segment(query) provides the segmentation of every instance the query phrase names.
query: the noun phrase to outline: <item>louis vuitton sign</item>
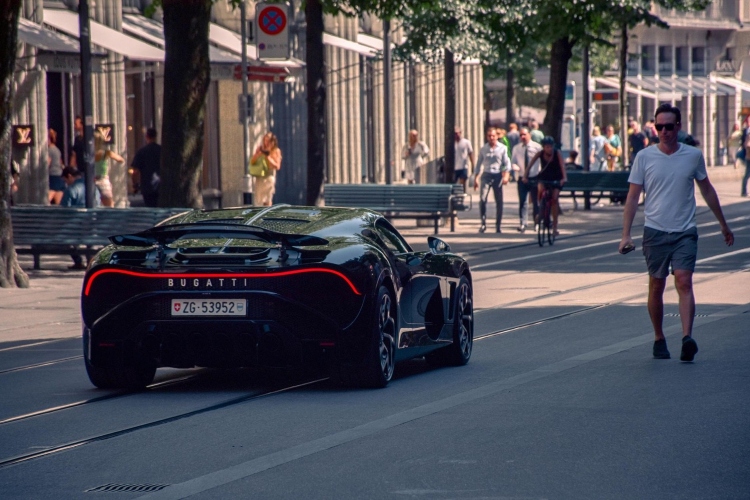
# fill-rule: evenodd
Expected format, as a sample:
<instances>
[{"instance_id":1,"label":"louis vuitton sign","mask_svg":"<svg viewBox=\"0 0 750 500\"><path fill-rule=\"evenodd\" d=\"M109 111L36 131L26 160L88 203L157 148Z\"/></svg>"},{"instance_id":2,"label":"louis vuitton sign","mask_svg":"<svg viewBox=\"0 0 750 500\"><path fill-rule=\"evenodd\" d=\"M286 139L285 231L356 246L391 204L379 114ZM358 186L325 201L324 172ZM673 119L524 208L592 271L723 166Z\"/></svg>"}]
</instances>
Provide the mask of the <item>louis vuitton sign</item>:
<instances>
[{"instance_id":1,"label":"louis vuitton sign","mask_svg":"<svg viewBox=\"0 0 750 500\"><path fill-rule=\"evenodd\" d=\"M14 125L12 128L12 143L13 147L26 148L30 147L34 145L34 125Z\"/></svg>"},{"instance_id":2,"label":"louis vuitton sign","mask_svg":"<svg viewBox=\"0 0 750 500\"><path fill-rule=\"evenodd\" d=\"M114 124L95 124L94 130L100 133L102 137L104 144L114 144L114 140L115 132Z\"/></svg>"}]
</instances>

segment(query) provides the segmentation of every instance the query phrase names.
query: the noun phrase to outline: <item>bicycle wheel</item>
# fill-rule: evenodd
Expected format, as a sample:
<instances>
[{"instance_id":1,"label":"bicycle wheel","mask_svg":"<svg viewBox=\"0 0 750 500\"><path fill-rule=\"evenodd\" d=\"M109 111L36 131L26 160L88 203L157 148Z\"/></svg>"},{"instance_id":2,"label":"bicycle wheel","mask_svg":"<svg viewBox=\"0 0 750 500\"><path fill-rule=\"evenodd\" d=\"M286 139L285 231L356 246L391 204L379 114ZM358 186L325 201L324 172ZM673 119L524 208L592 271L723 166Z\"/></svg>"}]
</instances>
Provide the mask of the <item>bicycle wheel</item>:
<instances>
[{"instance_id":1,"label":"bicycle wheel","mask_svg":"<svg viewBox=\"0 0 750 500\"><path fill-rule=\"evenodd\" d=\"M547 237L545 233L546 220L548 219L547 208L548 210L546 197L542 197L539 208L538 218L538 227L537 234L539 247L544 246L545 238Z\"/></svg>"}]
</instances>

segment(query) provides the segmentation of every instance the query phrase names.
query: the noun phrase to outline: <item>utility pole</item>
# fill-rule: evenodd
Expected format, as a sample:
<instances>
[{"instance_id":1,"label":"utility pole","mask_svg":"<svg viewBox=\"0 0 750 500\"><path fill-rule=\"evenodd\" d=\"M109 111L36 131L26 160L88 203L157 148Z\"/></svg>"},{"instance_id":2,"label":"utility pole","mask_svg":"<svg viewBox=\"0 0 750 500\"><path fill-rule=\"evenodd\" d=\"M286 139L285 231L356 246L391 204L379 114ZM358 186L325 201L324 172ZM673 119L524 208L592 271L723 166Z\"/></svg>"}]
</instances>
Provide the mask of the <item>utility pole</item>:
<instances>
[{"instance_id":1,"label":"utility pole","mask_svg":"<svg viewBox=\"0 0 750 500\"><path fill-rule=\"evenodd\" d=\"M581 128L581 133L582 137L581 144L581 153L584 171L590 171L590 108L589 73L590 69L589 58L589 46L587 42L583 49L583 67L582 71L583 85L583 108ZM586 192L584 200L584 210L591 210L591 201L590 192Z\"/></svg>"},{"instance_id":2,"label":"utility pole","mask_svg":"<svg viewBox=\"0 0 750 500\"><path fill-rule=\"evenodd\" d=\"M384 109L383 113L384 119L384 134L383 134L385 145L384 157L385 163L385 181L388 185L392 184L391 130L391 95L392 91L391 64L390 31L390 20L383 20L384 66Z\"/></svg>"},{"instance_id":3,"label":"utility pole","mask_svg":"<svg viewBox=\"0 0 750 500\"><path fill-rule=\"evenodd\" d=\"M79 35L81 70L81 94L83 110L84 140L85 149L83 161L77 165L83 169L86 187L86 207L91 208L96 206L94 174L93 112L91 70L91 48L89 14L88 0L79 0Z\"/></svg>"},{"instance_id":4,"label":"utility pole","mask_svg":"<svg viewBox=\"0 0 750 500\"><path fill-rule=\"evenodd\" d=\"M252 182L252 178L249 173L249 141L248 118L247 108L248 104L248 75L247 46L247 21L245 0L242 0L240 4L241 26L241 57L242 107L241 114L243 130L243 164L245 169L243 199L243 205L252 205L252 194L253 190Z\"/></svg>"},{"instance_id":5,"label":"utility pole","mask_svg":"<svg viewBox=\"0 0 750 500\"><path fill-rule=\"evenodd\" d=\"M626 92L627 86L628 60L628 29L627 22L623 21L621 29L621 49L619 57L620 61L620 93L619 98L620 110L620 127L622 152L621 163L624 168L627 160L629 164L629 144L628 127L627 96Z\"/></svg>"}]
</instances>

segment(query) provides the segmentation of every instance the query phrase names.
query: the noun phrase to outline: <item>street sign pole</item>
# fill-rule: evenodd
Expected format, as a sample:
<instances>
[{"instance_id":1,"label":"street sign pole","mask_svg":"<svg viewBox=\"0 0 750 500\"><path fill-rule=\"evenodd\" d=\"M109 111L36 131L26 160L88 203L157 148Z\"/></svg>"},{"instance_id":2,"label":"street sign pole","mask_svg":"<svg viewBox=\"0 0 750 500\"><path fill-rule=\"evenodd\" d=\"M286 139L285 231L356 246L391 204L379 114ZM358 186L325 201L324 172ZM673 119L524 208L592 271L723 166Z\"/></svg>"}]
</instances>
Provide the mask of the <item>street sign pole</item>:
<instances>
[{"instance_id":1,"label":"street sign pole","mask_svg":"<svg viewBox=\"0 0 750 500\"><path fill-rule=\"evenodd\" d=\"M249 141L248 118L247 108L248 104L248 76L247 47L247 37L246 8L245 1L242 0L240 4L241 24L241 56L242 106L241 114L243 130L243 164L245 169L243 199L243 205L252 205L252 178L249 173Z\"/></svg>"},{"instance_id":2,"label":"street sign pole","mask_svg":"<svg viewBox=\"0 0 750 500\"><path fill-rule=\"evenodd\" d=\"M81 69L81 93L83 112L84 138L85 151L83 159L76 159L79 170L83 167L86 189L86 207L91 208L95 206L95 188L94 175L93 110L91 74L91 53L90 30L88 0L79 0L79 34Z\"/></svg>"},{"instance_id":3,"label":"street sign pole","mask_svg":"<svg viewBox=\"0 0 750 500\"><path fill-rule=\"evenodd\" d=\"M384 68L383 74L384 78L383 104L384 108L383 114L384 120L384 136L385 149L384 153L385 167L385 183L389 185L392 184L392 162L391 153L392 149L391 138L391 62L390 37L390 21L386 19L383 22L383 30L384 58L383 62Z\"/></svg>"}]
</instances>

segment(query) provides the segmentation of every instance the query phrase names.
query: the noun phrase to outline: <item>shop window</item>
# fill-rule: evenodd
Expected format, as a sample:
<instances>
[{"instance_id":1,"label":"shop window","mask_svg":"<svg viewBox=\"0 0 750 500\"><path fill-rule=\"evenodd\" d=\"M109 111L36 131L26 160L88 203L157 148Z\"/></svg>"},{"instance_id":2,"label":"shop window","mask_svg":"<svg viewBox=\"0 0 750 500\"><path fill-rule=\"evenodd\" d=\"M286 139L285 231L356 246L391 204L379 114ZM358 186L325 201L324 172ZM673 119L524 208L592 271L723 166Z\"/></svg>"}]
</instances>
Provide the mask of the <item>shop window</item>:
<instances>
[{"instance_id":1,"label":"shop window","mask_svg":"<svg viewBox=\"0 0 750 500\"><path fill-rule=\"evenodd\" d=\"M647 75L653 75L655 72L656 57L655 45L643 45L641 52L641 70L642 74Z\"/></svg>"},{"instance_id":2,"label":"shop window","mask_svg":"<svg viewBox=\"0 0 750 500\"><path fill-rule=\"evenodd\" d=\"M672 52L673 48L670 46L660 46L658 50L658 54L659 74L662 76L671 76L673 71L673 67Z\"/></svg>"}]
</instances>

